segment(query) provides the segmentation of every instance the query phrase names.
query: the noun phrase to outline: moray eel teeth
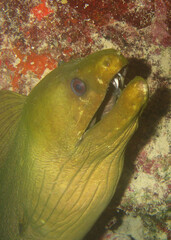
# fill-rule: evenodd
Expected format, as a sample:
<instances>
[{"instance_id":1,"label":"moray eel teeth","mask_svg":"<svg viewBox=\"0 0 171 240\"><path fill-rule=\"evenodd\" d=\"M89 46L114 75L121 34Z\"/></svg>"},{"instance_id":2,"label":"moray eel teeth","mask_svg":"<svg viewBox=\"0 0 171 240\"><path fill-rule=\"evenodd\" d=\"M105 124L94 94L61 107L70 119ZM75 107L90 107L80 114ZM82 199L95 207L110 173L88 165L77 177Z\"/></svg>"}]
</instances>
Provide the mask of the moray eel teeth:
<instances>
[{"instance_id":1,"label":"moray eel teeth","mask_svg":"<svg viewBox=\"0 0 171 240\"><path fill-rule=\"evenodd\" d=\"M126 74L127 70L127 66L124 66L118 73L117 72L109 83L104 99L98 109L94 115L87 128L86 131L96 124L99 121L110 111L116 102L120 95L122 90L125 86L124 85L124 81Z\"/></svg>"},{"instance_id":2,"label":"moray eel teeth","mask_svg":"<svg viewBox=\"0 0 171 240\"><path fill-rule=\"evenodd\" d=\"M121 71L117 73L114 77L112 81L112 83L116 89L121 88L122 89L124 85L124 79L126 75L127 71L127 67L128 66L124 67L120 70Z\"/></svg>"}]
</instances>

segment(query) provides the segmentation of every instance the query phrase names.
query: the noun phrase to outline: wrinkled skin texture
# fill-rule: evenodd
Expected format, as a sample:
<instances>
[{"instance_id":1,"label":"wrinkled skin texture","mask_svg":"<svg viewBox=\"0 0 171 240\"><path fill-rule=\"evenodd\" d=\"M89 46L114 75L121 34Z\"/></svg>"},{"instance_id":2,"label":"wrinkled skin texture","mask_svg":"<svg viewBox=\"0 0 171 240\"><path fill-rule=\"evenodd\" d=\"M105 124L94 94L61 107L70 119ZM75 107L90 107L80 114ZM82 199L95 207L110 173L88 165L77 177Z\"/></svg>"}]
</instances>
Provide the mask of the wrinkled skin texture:
<instances>
[{"instance_id":1,"label":"wrinkled skin texture","mask_svg":"<svg viewBox=\"0 0 171 240\"><path fill-rule=\"evenodd\" d=\"M110 201L113 196L122 171L125 147L137 127L138 119L147 100L148 90L145 80L139 77L134 78L123 91L113 108L97 123L86 130L92 118L104 99L110 82L113 77L127 62L124 57L111 48L91 55L83 59L63 64L49 74L33 89L28 97L5 91L0 91L0 109L2 113L0 119L0 133L2 137L0 141L1 161L0 182L1 186L0 193L0 233L1 239L8 240L30 239L35 240L81 240L90 229ZM75 77L82 80L86 86L85 91L80 97L71 89L71 82Z\"/></svg>"}]
</instances>

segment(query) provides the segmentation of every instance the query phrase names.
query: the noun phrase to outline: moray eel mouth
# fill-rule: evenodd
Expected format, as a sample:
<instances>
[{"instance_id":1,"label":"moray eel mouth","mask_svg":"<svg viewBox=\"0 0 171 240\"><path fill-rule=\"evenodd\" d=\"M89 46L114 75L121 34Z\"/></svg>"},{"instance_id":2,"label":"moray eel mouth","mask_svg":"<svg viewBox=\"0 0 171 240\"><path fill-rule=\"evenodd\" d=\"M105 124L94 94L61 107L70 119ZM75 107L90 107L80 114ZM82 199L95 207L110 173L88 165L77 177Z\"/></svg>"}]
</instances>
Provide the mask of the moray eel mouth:
<instances>
[{"instance_id":1,"label":"moray eel mouth","mask_svg":"<svg viewBox=\"0 0 171 240\"><path fill-rule=\"evenodd\" d=\"M86 131L88 130L96 124L107 114L108 114L115 104L119 97L122 91L126 86L124 83L125 78L127 71L127 66L124 66L118 73L114 75L114 76L109 83L106 93L106 94L102 102L99 107L95 113L88 126L86 130Z\"/></svg>"}]
</instances>

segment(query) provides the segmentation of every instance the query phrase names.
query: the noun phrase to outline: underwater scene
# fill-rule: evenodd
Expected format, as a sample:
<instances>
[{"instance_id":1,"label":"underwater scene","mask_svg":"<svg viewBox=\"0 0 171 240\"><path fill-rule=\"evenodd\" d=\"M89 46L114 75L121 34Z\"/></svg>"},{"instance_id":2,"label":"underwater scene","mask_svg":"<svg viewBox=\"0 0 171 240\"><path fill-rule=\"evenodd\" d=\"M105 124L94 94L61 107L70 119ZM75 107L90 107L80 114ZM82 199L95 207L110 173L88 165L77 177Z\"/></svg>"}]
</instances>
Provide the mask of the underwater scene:
<instances>
[{"instance_id":1,"label":"underwater scene","mask_svg":"<svg viewBox=\"0 0 171 240\"><path fill-rule=\"evenodd\" d=\"M114 1L107 0L1 0L0 21L0 179L0 240L171 240L170 179L171 174L170 133L171 126L169 109L170 105L171 49L171 24L170 17L171 5L169 0L120 0Z\"/></svg>"}]
</instances>

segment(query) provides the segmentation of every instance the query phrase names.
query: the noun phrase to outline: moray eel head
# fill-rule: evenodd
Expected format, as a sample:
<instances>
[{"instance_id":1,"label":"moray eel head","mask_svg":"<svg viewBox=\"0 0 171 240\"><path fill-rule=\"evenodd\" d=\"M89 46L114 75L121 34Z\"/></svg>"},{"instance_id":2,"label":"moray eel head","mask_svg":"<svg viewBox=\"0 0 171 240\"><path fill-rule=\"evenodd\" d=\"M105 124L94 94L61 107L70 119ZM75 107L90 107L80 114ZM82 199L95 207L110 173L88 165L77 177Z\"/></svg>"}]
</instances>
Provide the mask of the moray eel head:
<instances>
[{"instance_id":1,"label":"moray eel head","mask_svg":"<svg viewBox=\"0 0 171 240\"><path fill-rule=\"evenodd\" d=\"M75 149L75 145L79 142L87 128L95 113L101 104L108 90L109 84L117 73L127 64L127 60L119 53L113 49L109 49L95 53L83 59L72 61L68 63L64 63L45 77L32 91L28 99L27 112L29 115L28 119L33 119L33 122L31 126L33 134L38 134L38 138L49 137L51 143L54 136L54 141L59 143L64 148L70 149ZM42 131L47 133L44 134L40 137Z\"/></svg>"}]
</instances>

